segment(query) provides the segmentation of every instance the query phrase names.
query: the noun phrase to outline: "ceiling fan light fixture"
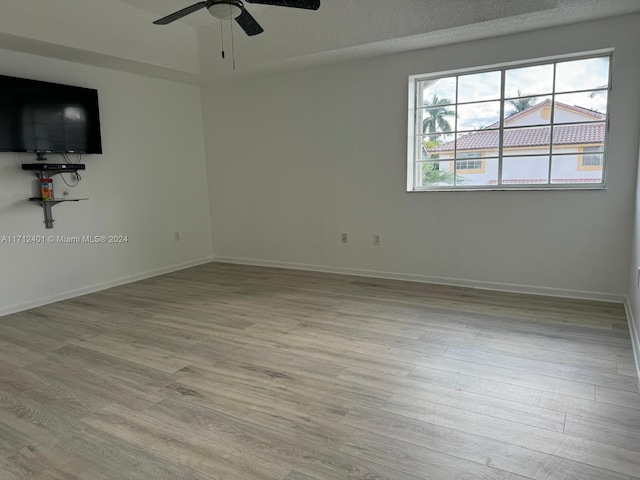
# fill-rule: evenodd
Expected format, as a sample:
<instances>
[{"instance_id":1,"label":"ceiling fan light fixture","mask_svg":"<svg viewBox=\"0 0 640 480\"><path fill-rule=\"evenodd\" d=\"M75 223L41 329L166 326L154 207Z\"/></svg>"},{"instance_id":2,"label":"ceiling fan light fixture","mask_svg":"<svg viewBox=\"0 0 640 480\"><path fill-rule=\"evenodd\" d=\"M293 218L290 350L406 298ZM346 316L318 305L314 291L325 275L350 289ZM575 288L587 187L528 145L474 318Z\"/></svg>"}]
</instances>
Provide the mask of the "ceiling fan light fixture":
<instances>
[{"instance_id":1,"label":"ceiling fan light fixture","mask_svg":"<svg viewBox=\"0 0 640 480\"><path fill-rule=\"evenodd\" d=\"M216 1L207 6L209 13L213 16L219 19L225 20L230 18L234 19L240 15L243 11L244 4L240 1L230 0L232 1Z\"/></svg>"}]
</instances>

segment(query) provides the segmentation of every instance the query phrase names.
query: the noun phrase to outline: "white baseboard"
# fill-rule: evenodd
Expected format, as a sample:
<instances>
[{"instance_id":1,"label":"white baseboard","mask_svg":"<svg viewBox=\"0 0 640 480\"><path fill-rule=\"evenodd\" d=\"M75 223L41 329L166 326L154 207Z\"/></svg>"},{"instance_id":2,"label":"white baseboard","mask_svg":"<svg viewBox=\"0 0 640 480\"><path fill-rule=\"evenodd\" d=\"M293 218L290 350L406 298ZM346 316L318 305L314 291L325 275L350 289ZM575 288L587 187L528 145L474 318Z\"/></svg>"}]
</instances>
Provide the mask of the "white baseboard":
<instances>
[{"instance_id":1,"label":"white baseboard","mask_svg":"<svg viewBox=\"0 0 640 480\"><path fill-rule=\"evenodd\" d=\"M636 368L636 372L640 383L640 338L638 330L636 327L635 317L628 297L627 297L624 303L626 313L627 317L633 350Z\"/></svg>"},{"instance_id":2,"label":"white baseboard","mask_svg":"<svg viewBox=\"0 0 640 480\"><path fill-rule=\"evenodd\" d=\"M472 280L401 273L318 265L275 261L251 259L234 257L214 256L214 262L250 265L341 274L359 276L437 284L506 292L520 293L569 298L603 301L617 303L625 303L626 295L617 294L534 286Z\"/></svg>"},{"instance_id":3,"label":"white baseboard","mask_svg":"<svg viewBox=\"0 0 640 480\"><path fill-rule=\"evenodd\" d=\"M0 308L0 317L37 307L107 289L125 284L134 282L188 268L212 262L213 256L206 257L164 267L133 275L123 277L107 282L92 285L78 289L72 290L55 295L38 299L28 302Z\"/></svg>"}]
</instances>

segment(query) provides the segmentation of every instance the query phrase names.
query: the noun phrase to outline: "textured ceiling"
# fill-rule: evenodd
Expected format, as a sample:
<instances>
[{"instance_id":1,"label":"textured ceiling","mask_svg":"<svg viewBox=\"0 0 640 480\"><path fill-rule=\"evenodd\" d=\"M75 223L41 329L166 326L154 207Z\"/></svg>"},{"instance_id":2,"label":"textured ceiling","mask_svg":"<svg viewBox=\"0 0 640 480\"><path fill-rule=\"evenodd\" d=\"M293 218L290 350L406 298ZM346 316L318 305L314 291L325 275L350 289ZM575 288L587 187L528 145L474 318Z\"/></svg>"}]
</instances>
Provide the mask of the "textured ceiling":
<instances>
[{"instance_id":1,"label":"textured ceiling","mask_svg":"<svg viewBox=\"0 0 640 480\"><path fill-rule=\"evenodd\" d=\"M221 22L202 10L168 26L154 26L154 20L192 4L193 0L3 0L0 21L0 48L21 51L144 74L205 84L221 79L296 68L470 40L581 21L640 12L640 0L323 0L319 11L311 11L252 4L245 5L266 31L262 35L247 37L238 26L229 22ZM235 72L231 63L232 36L236 62ZM222 39L225 43L226 59L221 59Z\"/></svg>"}]
</instances>

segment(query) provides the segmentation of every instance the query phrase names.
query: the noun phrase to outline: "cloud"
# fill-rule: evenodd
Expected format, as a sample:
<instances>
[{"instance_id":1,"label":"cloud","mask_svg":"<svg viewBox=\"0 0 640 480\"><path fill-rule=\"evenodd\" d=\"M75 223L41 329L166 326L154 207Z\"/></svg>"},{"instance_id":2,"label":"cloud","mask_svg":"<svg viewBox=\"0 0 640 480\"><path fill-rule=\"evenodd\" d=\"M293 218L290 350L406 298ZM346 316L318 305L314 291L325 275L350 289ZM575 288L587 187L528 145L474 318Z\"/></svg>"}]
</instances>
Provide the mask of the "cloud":
<instances>
[{"instance_id":1,"label":"cloud","mask_svg":"<svg viewBox=\"0 0 640 480\"><path fill-rule=\"evenodd\" d=\"M452 104L459 103L457 110L457 130L467 130L485 127L499 120L501 84L501 71L490 71L422 81L419 85L424 99L428 102L435 95L450 100ZM609 80L609 56L557 62L555 72L556 100L571 105L575 105L605 113L607 106L607 91ZM554 64L525 66L505 70L505 98L516 98L519 92L521 96L537 96L538 102L550 97L553 92ZM505 115L511 111L508 101L505 105Z\"/></svg>"}]
</instances>

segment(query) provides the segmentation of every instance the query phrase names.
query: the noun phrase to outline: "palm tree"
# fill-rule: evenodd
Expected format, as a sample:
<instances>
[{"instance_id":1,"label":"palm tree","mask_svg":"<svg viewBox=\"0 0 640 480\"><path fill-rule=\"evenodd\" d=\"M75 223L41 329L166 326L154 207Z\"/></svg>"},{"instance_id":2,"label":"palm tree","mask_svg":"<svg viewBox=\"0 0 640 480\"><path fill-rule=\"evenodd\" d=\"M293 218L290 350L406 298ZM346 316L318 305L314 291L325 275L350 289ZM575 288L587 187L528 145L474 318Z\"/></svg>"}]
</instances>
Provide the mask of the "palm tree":
<instances>
[{"instance_id":1,"label":"palm tree","mask_svg":"<svg viewBox=\"0 0 640 480\"><path fill-rule=\"evenodd\" d=\"M433 163L422 163L422 185L443 185L441 184L450 185L454 184L455 175L454 172L440 170L438 161ZM459 176L458 179L458 183L462 183L466 180Z\"/></svg>"},{"instance_id":2,"label":"palm tree","mask_svg":"<svg viewBox=\"0 0 640 480\"><path fill-rule=\"evenodd\" d=\"M423 133L430 133L428 140L424 141L424 145L427 149L442 143L437 132L449 132L453 130L452 126L447 119L447 117L456 117L455 111L447 109L452 103L448 98L439 98L435 93L431 100L425 101L423 105L426 109L426 116L423 120ZM455 173L441 170L439 162L422 163L422 185L445 184L453 185ZM439 157L436 155L432 155L432 160Z\"/></svg>"},{"instance_id":3,"label":"palm tree","mask_svg":"<svg viewBox=\"0 0 640 480\"><path fill-rule=\"evenodd\" d=\"M513 108L513 111L508 114L511 115L525 110L531 107L537 103L538 99L537 97L529 97L527 98L520 98L513 100L508 100L508 104L509 102ZM517 92L518 97L522 97L524 95L519 89Z\"/></svg>"},{"instance_id":4,"label":"palm tree","mask_svg":"<svg viewBox=\"0 0 640 480\"><path fill-rule=\"evenodd\" d=\"M427 133L434 134L438 132L448 132L452 130L452 128L446 117L455 117L456 115L454 110L449 110L444 106L451 105L452 102L447 98L439 98L435 93L430 101L425 101L423 106L427 108L427 116L423 121L423 133ZM429 139L434 142L439 137L436 135L430 135Z\"/></svg>"}]
</instances>

